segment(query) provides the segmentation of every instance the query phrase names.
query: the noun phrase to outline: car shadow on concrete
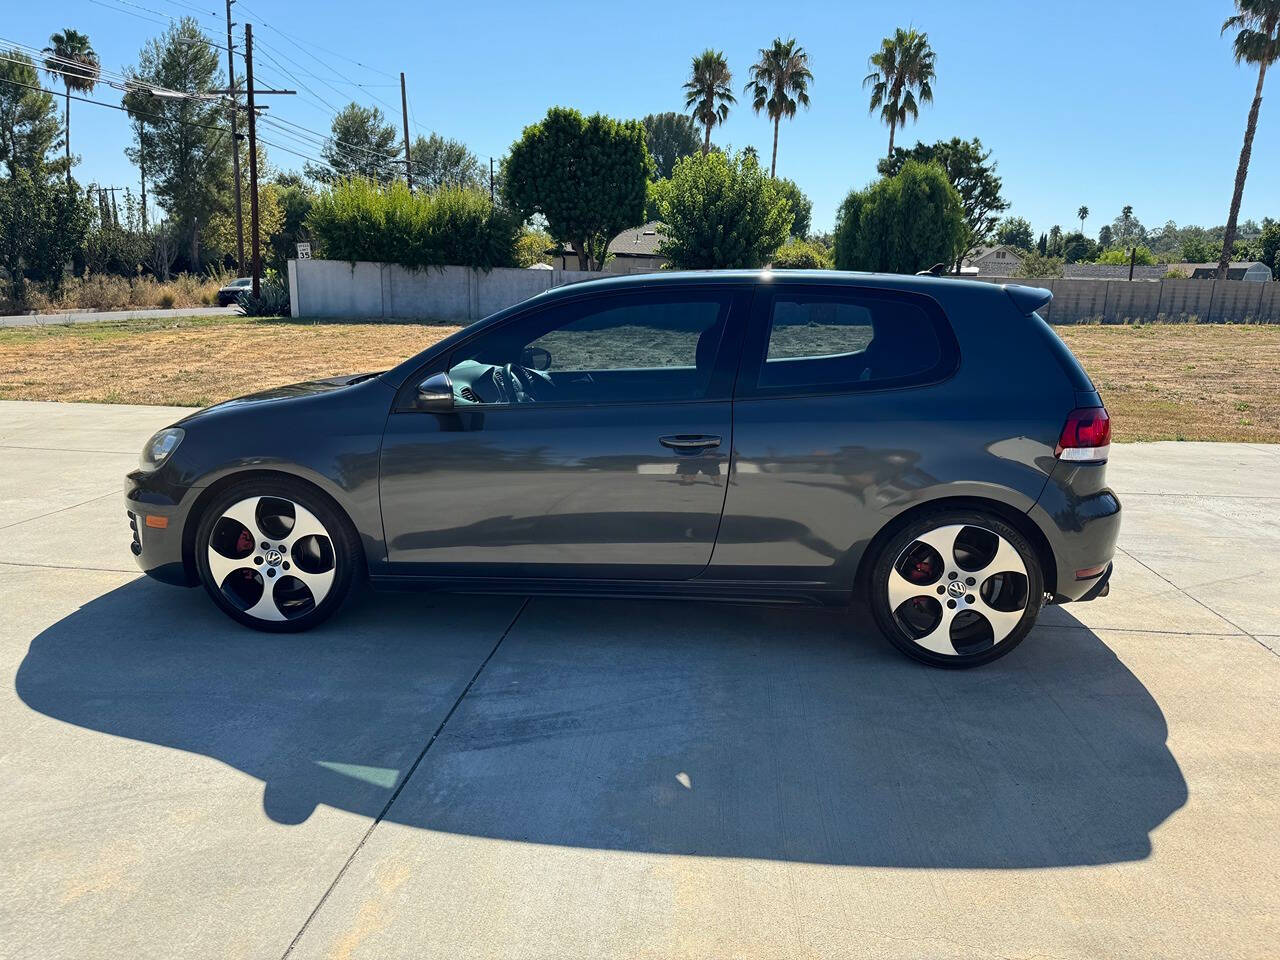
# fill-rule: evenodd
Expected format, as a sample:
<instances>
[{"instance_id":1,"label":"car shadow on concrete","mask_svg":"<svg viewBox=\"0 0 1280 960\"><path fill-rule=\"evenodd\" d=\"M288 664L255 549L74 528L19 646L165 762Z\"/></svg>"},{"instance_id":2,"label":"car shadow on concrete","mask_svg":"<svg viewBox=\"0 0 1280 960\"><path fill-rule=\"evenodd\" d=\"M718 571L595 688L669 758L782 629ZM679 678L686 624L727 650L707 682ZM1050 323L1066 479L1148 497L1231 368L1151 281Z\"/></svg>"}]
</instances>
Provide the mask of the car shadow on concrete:
<instances>
[{"instance_id":1,"label":"car shadow on concrete","mask_svg":"<svg viewBox=\"0 0 1280 960\"><path fill-rule=\"evenodd\" d=\"M304 636L245 631L216 613L200 591L176 591L139 579L94 600L35 637L15 679L17 693L34 710L81 727L216 758L263 781L262 810L276 823L301 823L321 804L430 830L571 847L900 867L1040 867L1129 861L1150 855L1150 833L1188 799L1186 783L1167 745L1165 717L1147 690L1099 638L1061 611L1008 657L975 671L940 671L917 665L887 647L860 612L626 600L532 600L425 755L423 748L519 608L516 599L372 594L329 625Z\"/></svg>"}]
</instances>

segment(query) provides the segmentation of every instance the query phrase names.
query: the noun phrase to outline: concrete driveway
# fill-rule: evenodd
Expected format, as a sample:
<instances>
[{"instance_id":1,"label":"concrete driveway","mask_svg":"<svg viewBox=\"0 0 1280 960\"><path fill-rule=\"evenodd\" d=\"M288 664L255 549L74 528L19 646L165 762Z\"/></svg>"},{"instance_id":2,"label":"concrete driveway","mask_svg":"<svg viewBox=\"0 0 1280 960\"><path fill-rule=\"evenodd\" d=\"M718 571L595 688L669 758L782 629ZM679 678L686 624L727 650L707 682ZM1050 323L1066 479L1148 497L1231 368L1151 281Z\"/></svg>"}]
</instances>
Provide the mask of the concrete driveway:
<instances>
[{"instance_id":1,"label":"concrete driveway","mask_svg":"<svg viewBox=\"0 0 1280 960\"><path fill-rule=\"evenodd\" d=\"M1119 445L1109 470L1128 512L1110 599L1051 611L1017 652L983 669L953 674L907 662L876 636L865 613L676 603L373 595L318 632L296 637L247 633L217 613L203 596L135 576L119 485L146 436L182 411L143 407L2 403L0 416L0 674L0 864L0 956L54 958L585 957L1274 957L1280 938L1280 590L1280 447L1220 444Z\"/></svg>"}]
</instances>

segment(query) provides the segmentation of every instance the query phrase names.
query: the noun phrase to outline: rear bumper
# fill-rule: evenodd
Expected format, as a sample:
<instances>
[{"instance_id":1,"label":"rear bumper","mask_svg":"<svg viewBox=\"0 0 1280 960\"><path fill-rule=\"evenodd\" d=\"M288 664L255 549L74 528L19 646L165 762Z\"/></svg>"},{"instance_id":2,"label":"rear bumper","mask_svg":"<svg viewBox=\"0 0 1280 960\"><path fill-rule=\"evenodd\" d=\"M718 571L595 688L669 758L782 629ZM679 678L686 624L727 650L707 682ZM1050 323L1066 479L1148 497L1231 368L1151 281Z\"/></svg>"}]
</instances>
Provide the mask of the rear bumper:
<instances>
[{"instance_id":1,"label":"rear bumper","mask_svg":"<svg viewBox=\"0 0 1280 960\"><path fill-rule=\"evenodd\" d=\"M1121 505L1113 491L1104 484L1105 465L1059 463L1039 500L1029 513L1045 535L1054 555L1056 576L1044 586L1057 602L1079 602L1097 598L1107 592L1112 571L1112 564L1121 521ZM1093 574L1077 578L1077 571L1095 570Z\"/></svg>"},{"instance_id":2,"label":"rear bumper","mask_svg":"<svg viewBox=\"0 0 1280 960\"><path fill-rule=\"evenodd\" d=\"M193 488L175 489L158 479L157 474L136 471L126 476L124 485L125 503L131 537L129 548L140 569L149 576L166 583L183 586L194 586L197 582L194 571L184 558L184 530L191 503L197 491Z\"/></svg>"}]
</instances>

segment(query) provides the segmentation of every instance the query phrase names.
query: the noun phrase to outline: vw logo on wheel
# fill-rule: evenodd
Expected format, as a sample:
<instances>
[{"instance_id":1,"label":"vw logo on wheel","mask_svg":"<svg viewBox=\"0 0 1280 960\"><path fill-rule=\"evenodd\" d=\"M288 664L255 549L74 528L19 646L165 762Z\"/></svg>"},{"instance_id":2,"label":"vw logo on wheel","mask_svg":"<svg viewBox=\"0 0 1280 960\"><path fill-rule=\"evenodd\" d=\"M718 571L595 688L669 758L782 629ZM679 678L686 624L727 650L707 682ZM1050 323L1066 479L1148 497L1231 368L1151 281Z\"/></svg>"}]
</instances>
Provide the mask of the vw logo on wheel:
<instances>
[{"instance_id":1,"label":"vw logo on wheel","mask_svg":"<svg viewBox=\"0 0 1280 960\"><path fill-rule=\"evenodd\" d=\"M272 549L266 553L266 562L271 566L276 566L280 565L283 559L282 555L278 550Z\"/></svg>"},{"instance_id":2,"label":"vw logo on wheel","mask_svg":"<svg viewBox=\"0 0 1280 960\"><path fill-rule=\"evenodd\" d=\"M951 581L948 585L947 590L949 595L954 598L958 598L962 596L966 593L967 588L963 581L957 580Z\"/></svg>"}]
</instances>

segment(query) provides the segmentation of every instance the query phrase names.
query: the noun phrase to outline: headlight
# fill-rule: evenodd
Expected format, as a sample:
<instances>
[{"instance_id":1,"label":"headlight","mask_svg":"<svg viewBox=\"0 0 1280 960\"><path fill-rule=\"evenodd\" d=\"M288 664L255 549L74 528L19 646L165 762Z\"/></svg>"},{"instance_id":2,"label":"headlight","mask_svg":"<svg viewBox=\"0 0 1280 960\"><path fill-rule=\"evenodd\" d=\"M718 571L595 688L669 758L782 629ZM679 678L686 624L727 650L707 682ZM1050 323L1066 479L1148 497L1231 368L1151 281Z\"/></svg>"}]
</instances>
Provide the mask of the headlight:
<instances>
[{"instance_id":1,"label":"headlight","mask_svg":"<svg viewBox=\"0 0 1280 960\"><path fill-rule=\"evenodd\" d=\"M173 427L162 430L157 433L146 443L140 458L140 468L144 471L153 471L159 468L176 449L184 437L184 431L180 428Z\"/></svg>"}]
</instances>

